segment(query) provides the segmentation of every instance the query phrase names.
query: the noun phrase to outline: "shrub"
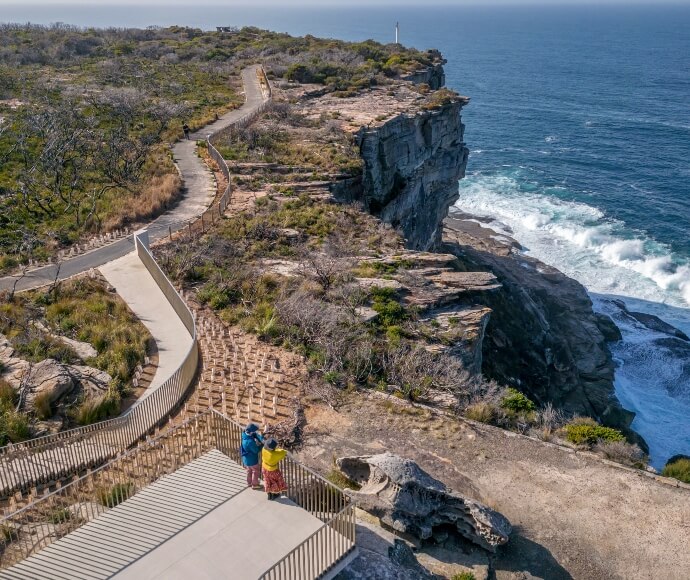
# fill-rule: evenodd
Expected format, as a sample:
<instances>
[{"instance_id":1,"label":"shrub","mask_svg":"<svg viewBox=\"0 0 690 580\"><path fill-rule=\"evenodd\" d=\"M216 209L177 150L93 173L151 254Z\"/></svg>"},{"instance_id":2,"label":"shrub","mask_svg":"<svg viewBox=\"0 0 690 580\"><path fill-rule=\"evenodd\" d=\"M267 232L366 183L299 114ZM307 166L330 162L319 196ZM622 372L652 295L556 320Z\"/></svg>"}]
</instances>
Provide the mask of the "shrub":
<instances>
[{"instance_id":1,"label":"shrub","mask_svg":"<svg viewBox=\"0 0 690 580\"><path fill-rule=\"evenodd\" d=\"M508 388L506 394L502 400L501 405L503 408L516 413L528 413L534 411L536 407L533 401L520 392L513 388Z\"/></svg>"},{"instance_id":2,"label":"shrub","mask_svg":"<svg viewBox=\"0 0 690 580\"><path fill-rule=\"evenodd\" d=\"M117 483L109 487L102 487L97 492L98 501L104 506L113 508L129 498L132 494L134 490L134 484L130 482L124 483Z\"/></svg>"},{"instance_id":3,"label":"shrub","mask_svg":"<svg viewBox=\"0 0 690 580\"><path fill-rule=\"evenodd\" d=\"M479 402L467 407L464 412L464 416L468 419L483 423L490 424L494 422L497 416L497 410L494 404L486 402Z\"/></svg>"},{"instance_id":4,"label":"shrub","mask_svg":"<svg viewBox=\"0 0 690 580\"><path fill-rule=\"evenodd\" d=\"M452 580L475 580L475 575L471 572L461 572L463 573L455 574L452 578Z\"/></svg>"},{"instance_id":5,"label":"shrub","mask_svg":"<svg viewBox=\"0 0 690 580\"><path fill-rule=\"evenodd\" d=\"M28 419L26 416L12 409L6 409L0 417L0 445L4 445L10 442L15 443L23 441L30 438L31 434Z\"/></svg>"},{"instance_id":6,"label":"shrub","mask_svg":"<svg viewBox=\"0 0 690 580\"><path fill-rule=\"evenodd\" d=\"M663 476L674 478L685 483L690 484L690 459L686 458L679 458L671 463L667 463L662 472Z\"/></svg>"},{"instance_id":7,"label":"shrub","mask_svg":"<svg viewBox=\"0 0 690 580\"><path fill-rule=\"evenodd\" d=\"M625 438L621 432L613 428L601 426L594 420L587 418L576 418L566 425L564 429L567 440L577 445L584 445L589 446L597 444L600 441L606 442L625 441Z\"/></svg>"},{"instance_id":8,"label":"shrub","mask_svg":"<svg viewBox=\"0 0 690 580\"><path fill-rule=\"evenodd\" d=\"M53 414L51 397L51 393L48 391L43 391L45 392L38 394L34 400L34 408L36 416L39 420L46 420L50 418Z\"/></svg>"},{"instance_id":9,"label":"shrub","mask_svg":"<svg viewBox=\"0 0 690 580\"><path fill-rule=\"evenodd\" d=\"M0 378L0 404L4 407L8 406L13 406L17 399L17 393L11 385L6 381Z\"/></svg>"},{"instance_id":10,"label":"shrub","mask_svg":"<svg viewBox=\"0 0 690 580\"><path fill-rule=\"evenodd\" d=\"M101 421L119 414L120 408L120 396L116 393L109 392L102 396L84 400L79 406L74 413L74 419L80 425L87 425Z\"/></svg>"},{"instance_id":11,"label":"shrub","mask_svg":"<svg viewBox=\"0 0 690 580\"><path fill-rule=\"evenodd\" d=\"M644 468L646 464L646 457L643 451L637 445L629 443L625 441L599 441L595 446L595 451L602 453L608 459L627 465L640 468Z\"/></svg>"}]
</instances>

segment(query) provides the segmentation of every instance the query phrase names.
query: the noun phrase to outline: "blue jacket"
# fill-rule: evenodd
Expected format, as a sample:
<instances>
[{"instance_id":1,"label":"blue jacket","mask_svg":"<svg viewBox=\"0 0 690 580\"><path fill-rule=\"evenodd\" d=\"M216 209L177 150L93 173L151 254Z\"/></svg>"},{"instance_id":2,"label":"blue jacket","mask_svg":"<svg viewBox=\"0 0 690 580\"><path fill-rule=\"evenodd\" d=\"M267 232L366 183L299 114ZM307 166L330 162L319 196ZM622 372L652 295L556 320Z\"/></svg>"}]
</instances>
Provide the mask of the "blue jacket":
<instances>
[{"instance_id":1,"label":"blue jacket","mask_svg":"<svg viewBox=\"0 0 690 580\"><path fill-rule=\"evenodd\" d=\"M250 467L258 464L262 447L256 442L254 436L258 441L263 442L263 438L260 434L255 432L252 436L243 431L242 436L241 452L243 465Z\"/></svg>"}]
</instances>

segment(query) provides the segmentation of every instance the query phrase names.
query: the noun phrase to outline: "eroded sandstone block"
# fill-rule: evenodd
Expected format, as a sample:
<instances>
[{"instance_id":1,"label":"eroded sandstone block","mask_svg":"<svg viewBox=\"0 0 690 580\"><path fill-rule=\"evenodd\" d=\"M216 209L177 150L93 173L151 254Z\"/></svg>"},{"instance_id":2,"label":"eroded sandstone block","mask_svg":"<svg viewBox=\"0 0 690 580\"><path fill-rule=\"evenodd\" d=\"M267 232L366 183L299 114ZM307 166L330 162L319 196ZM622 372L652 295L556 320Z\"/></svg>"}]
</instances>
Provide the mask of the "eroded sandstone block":
<instances>
[{"instance_id":1,"label":"eroded sandstone block","mask_svg":"<svg viewBox=\"0 0 690 580\"><path fill-rule=\"evenodd\" d=\"M362 486L359 491L350 492L359 507L379 518L381 522L402 533L409 534L422 540L446 538L449 530L455 528L459 534L492 553L499 546L508 542L512 527L508 520L501 514L476 501L469 499L450 489L420 468L414 461L389 453L375 455L338 458L336 464L344 475Z\"/></svg>"}]
</instances>

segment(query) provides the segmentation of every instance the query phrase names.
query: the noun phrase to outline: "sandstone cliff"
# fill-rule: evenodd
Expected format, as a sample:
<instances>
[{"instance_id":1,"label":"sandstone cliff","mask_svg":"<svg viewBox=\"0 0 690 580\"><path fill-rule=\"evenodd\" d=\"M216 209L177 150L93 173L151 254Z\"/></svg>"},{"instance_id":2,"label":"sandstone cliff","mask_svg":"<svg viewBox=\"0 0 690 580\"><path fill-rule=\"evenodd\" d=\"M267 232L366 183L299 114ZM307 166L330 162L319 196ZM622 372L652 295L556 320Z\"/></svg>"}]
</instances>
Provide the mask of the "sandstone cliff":
<instances>
[{"instance_id":1,"label":"sandstone cliff","mask_svg":"<svg viewBox=\"0 0 690 580\"><path fill-rule=\"evenodd\" d=\"M336 196L362 202L365 209L402 231L410 250L440 250L457 255L466 271L491 271L503 286L501 290L478 295L473 304L462 305L482 312L481 351L472 362L463 359L470 369L481 365L483 373L505 384L516 386L542 404L550 402L570 414L583 414L626 431L629 436L645 445L629 428L634 415L623 409L615 397L613 384L614 366L607 344L616 334L610 320L603 320L593 312L591 302L583 286L552 268L521 255L515 242L504 244L487 243L493 233L476 236L467 232L454 234L443 247L443 221L458 197L457 181L465 175L468 156L460 110L468 101L463 97L437 108L425 111L418 101L382 124L364 126L356 133L364 166L362 179L333 190Z\"/></svg>"},{"instance_id":2,"label":"sandstone cliff","mask_svg":"<svg viewBox=\"0 0 690 580\"><path fill-rule=\"evenodd\" d=\"M436 247L440 241L442 232L441 224L451 206L458 198L457 181L464 176L469 152L463 141L464 129L460 114L466 100L461 99L432 110L399 114L379 127L362 129L356 134L365 166L361 186L348 192L350 199L362 202L367 210L402 231L410 249L426 250Z\"/></svg>"}]
</instances>

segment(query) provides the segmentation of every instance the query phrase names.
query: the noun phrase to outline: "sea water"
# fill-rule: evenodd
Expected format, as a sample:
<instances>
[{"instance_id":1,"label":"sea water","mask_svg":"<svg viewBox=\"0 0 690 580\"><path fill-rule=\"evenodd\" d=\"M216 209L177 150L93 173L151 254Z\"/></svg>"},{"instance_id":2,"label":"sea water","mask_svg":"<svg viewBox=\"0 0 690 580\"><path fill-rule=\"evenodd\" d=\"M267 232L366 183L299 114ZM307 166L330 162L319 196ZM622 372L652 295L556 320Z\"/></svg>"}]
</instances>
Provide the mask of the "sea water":
<instances>
[{"instance_id":1,"label":"sea water","mask_svg":"<svg viewBox=\"0 0 690 580\"><path fill-rule=\"evenodd\" d=\"M690 98L690 7L660 5L601 7L501 7L443 6L367 8L305 7L242 8L233 6L171 5L108 6L96 2L85 5L0 5L0 21L64 22L84 26L136 26L180 24L210 29L220 25L254 25L274 30L355 40L393 41L395 22L399 22L401 41L408 46L439 48L449 60L446 69L448 85L473 99L463 114L470 154L467 178L461 181L458 209L490 218L495 228L507 232L523 244L528 252L585 284L598 310L613 315L625 338L612 347L616 363L616 394L625 407L638 413L632 426L649 442L653 465L660 466L673 453L690 453L690 361L683 351L660 346L661 335L623 315L612 299L622 298L630 309L654 314L690 334Z\"/></svg>"}]
</instances>

